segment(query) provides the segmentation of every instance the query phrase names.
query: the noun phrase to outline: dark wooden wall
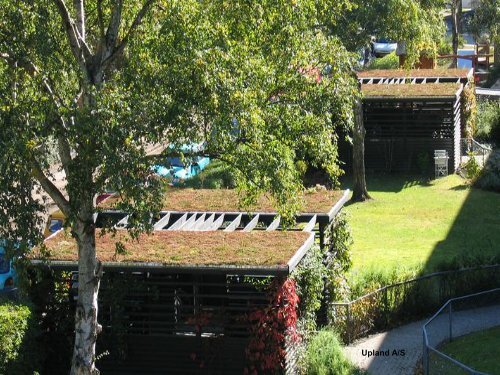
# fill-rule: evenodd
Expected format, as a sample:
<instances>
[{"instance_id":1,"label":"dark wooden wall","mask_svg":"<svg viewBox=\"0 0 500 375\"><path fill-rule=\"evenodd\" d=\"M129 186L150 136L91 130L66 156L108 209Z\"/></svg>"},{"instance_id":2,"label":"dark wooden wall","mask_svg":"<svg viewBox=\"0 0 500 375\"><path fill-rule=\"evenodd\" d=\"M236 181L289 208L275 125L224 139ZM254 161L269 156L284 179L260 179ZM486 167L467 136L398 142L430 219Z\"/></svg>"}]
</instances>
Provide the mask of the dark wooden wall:
<instances>
[{"instance_id":1,"label":"dark wooden wall","mask_svg":"<svg viewBox=\"0 0 500 375\"><path fill-rule=\"evenodd\" d=\"M103 327L103 333L98 343L97 353L110 352L97 362L103 374L242 374L246 365L245 350L250 340L250 324L247 314L269 303L265 290L255 286L243 276L220 274L183 274L139 272L126 275L107 272L101 286L99 320Z\"/></svg>"},{"instance_id":2,"label":"dark wooden wall","mask_svg":"<svg viewBox=\"0 0 500 375\"><path fill-rule=\"evenodd\" d=\"M391 172L419 172L418 158L426 154L429 161L429 172L434 166L434 150L447 150L449 157L449 172L453 173L458 167L460 160L460 134L461 130L460 109L460 99L454 99L434 101L430 100L404 100L364 99L364 117L366 133L365 140L365 166L367 170ZM352 167L352 146L345 142L340 145L340 160L347 164L344 166L348 172Z\"/></svg>"}]
</instances>

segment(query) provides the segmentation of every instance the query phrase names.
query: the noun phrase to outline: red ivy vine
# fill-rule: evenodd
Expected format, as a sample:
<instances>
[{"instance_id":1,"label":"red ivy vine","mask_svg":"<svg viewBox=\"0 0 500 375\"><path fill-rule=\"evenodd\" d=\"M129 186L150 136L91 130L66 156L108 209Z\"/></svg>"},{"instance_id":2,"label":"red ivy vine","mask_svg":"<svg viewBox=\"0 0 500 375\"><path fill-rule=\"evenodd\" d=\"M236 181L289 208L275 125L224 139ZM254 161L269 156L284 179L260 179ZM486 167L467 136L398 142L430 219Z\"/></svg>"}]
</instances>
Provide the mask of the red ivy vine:
<instances>
[{"instance_id":1,"label":"red ivy vine","mask_svg":"<svg viewBox=\"0 0 500 375\"><path fill-rule=\"evenodd\" d=\"M278 373L285 368L285 361L286 357L285 346L286 342L297 342L299 338L296 327L299 298L296 292L296 285L295 280L289 278L284 280L280 278L275 278L271 283L269 287L269 304L254 311L249 314L248 319L251 325L251 336L249 344L246 350L246 354L249 365L245 370L245 374Z\"/></svg>"}]
</instances>

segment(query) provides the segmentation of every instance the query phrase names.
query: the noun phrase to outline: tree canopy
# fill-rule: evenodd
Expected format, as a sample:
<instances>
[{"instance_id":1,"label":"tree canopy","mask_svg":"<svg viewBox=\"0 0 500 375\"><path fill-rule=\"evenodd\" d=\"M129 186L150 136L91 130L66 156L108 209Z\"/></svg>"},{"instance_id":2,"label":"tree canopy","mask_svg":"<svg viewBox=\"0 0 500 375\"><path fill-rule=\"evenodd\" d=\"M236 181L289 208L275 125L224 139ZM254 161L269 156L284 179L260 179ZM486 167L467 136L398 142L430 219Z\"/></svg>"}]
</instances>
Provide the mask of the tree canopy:
<instances>
[{"instance_id":1,"label":"tree canopy","mask_svg":"<svg viewBox=\"0 0 500 375\"><path fill-rule=\"evenodd\" d=\"M134 0L113 2L100 0L66 2L62 0L20 1L0 0L0 237L15 242L33 245L41 240L39 225L43 204L32 195L33 189L43 189L66 215L79 251L79 279L72 374L95 374L95 341L101 328L97 323L97 296L103 267L95 254L94 197L109 185L123 196L122 207L133 214L131 223L139 230L148 229L148 216L159 209L163 183L151 174L151 162L145 151L148 144L161 141L178 145L195 141L206 141L207 150L236 171L238 185L251 200L264 190L271 193L281 214L289 220L299 207L296 193L302 188L296 162L304 159L323 168L335 179L341 172L337 163L337 128L351 127L353 102L357 91L349 54L336 37L322 33L319 16L328 11L339 15L350 2L286 1L176 1ZM64 191L51 180L55 166L64 171L67 183Z\"/></svg>"},{"instance_id":2,"label":"tree canopy","mask_svg":"<svg viewBox=\"0 0 500 375\"><path fill-rule=\"evenodd\" d=\"M406 42L407 60L411 65L416 62L421 53L433 55L436 49L436 44L442 37L444 33L444 23L440 13L444 7L445 0L352 0L344 13L328 15L325 20L325 24L332 34L338 36L349 50L358 51L368 45L371 37L385 38L399 42Z\"/></svg>"}]
</instances>

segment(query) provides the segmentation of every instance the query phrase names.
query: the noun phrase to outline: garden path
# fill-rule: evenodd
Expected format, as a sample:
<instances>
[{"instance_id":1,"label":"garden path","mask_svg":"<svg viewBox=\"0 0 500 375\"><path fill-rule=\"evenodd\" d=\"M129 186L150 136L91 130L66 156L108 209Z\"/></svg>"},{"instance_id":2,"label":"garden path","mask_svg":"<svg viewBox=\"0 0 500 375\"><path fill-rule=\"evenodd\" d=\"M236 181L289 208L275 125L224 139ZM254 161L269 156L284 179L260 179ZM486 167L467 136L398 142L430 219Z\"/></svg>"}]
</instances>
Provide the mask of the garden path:
<instances>
[{"instance_id":1,"label":"garden path","mask_svg":"<svg viewBox=\"0 0 500 375\"><path fill-rule=\"evenodd\" d=\"M422 328L428 319L408 324L386 332L378 333L357 341L344 348L344 352L354 365L365 370L371 375L413 375L416 367L422 357L423 349L423 337ZM453 315L453 337L459 336L500 325L500 305L486 307L456 312ZM449 326L447 316L442 315L436 319L428 330L429 335L431 329L434 334L433 341L440 342L447 338ZM391 355L395 351L405 350L405 355L373 356L362 355L365 350L389 351Z\"/></svg>"}]
</instances>

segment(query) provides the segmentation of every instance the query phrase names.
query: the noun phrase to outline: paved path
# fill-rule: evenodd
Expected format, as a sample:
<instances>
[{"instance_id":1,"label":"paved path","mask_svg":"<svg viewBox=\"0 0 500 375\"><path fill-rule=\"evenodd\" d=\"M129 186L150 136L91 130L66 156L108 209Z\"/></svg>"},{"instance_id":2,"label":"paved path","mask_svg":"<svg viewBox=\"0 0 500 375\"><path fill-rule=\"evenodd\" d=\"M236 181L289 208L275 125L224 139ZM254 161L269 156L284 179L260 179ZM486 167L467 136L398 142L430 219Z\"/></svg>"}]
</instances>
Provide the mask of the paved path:
<instances>
[{"instance_id":1,"label":"paved path","mask_svg":"<svg viewBox=\"0 0 500 375\"><path fill-rule=\"evenodd\" d=\"M422 355L423 338L422 333L422 328L427 319L403 326L387 332L376 334L356 342L344 349L346 356L358 367L368 371L372 375L412 375L416 366ZM453 314L453 333L454 337L500 325L500 305L462 311ZM436 319L428 330L430 344L436 344L443 341L447 338L449 328L447 316L443 315ZM367 356L362 353L367 350L389 351L390 356ZM406 355L392 355L394 350L398 351L404 350Z\"/></svg>"}]
</instances>

